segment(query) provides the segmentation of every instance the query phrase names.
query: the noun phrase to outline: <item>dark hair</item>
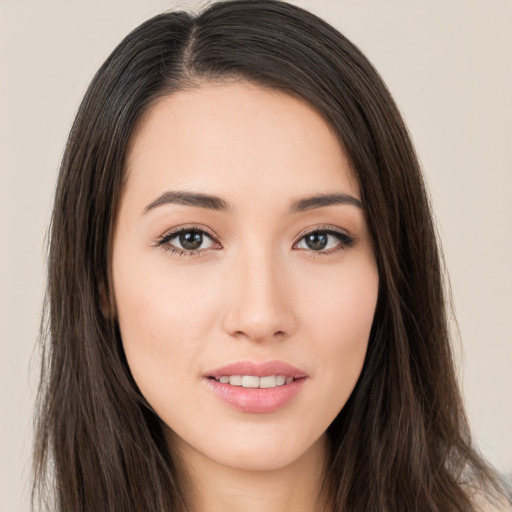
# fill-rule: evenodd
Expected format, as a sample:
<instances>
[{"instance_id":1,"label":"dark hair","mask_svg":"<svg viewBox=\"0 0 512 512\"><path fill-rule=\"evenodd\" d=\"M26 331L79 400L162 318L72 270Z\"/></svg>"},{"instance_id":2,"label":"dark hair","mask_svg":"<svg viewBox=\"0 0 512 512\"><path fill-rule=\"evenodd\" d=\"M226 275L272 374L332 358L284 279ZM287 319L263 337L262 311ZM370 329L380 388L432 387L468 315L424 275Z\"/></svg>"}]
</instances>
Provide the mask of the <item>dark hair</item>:
<instances>
[{"instance_id":1,"label":"dark hair","mask_svg":"<svg viewBox=\"0 0 512 512\"><path fill-rule=\"evenodd\" d=\"M495 474L473 448L458 389L450 347L439 250L427 196L415 152L397 108L376 70L353 44L326 22L298 7L272 0L236 0L215 3L196 16L183 12L171 12L154 17L130 33L113 52L95 76L80 107L67 144L58 181L51 230L45 323L42 329L43 360L36 428L34 500L49 503L54 511L187 511L187 500L180 485L178 463L165 444L159 422L132 379L122 348L112 297L110 254L117 209L124 180L124 161L130 138L140 117L159 97L211 81L244 80L293 94L315 107L334 129L358 177L380 276L379 297L363 371L349 400L327 431L332 445L326 483L334 511L474 511L473 489L492 494L503 492Z\"/></svg>"}]
</instances>

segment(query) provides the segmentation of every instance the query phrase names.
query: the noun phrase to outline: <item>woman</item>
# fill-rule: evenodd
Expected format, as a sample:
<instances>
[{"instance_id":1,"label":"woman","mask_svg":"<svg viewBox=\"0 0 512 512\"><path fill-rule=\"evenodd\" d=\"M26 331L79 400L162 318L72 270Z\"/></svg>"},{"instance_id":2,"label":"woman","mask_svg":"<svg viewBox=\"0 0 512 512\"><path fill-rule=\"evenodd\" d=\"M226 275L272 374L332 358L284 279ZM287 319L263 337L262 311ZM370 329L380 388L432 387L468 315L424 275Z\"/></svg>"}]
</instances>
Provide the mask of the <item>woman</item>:
<instances>
[{"instance_id":1,"label":"woman","mask_svg":"<svg viewBox=\"0 0 512 512\"><path fill-rule=\"evenodd\" d=\"M55 510L214 510L428 511L475 510L498 503L503 490L495 474L472 448L455 378L449 343L438 250L427 198L415 154L398 111L380 77L359 50L325 22L300 9L281 2L257 0L216 3L196 17L180 12L159 15L130 33L98 71L77 114L61 168L52 223L48 299L48 341L44 361L36 453L36 487L44 499L49 463L55 472Z\"/></svg>"}]
</instances>

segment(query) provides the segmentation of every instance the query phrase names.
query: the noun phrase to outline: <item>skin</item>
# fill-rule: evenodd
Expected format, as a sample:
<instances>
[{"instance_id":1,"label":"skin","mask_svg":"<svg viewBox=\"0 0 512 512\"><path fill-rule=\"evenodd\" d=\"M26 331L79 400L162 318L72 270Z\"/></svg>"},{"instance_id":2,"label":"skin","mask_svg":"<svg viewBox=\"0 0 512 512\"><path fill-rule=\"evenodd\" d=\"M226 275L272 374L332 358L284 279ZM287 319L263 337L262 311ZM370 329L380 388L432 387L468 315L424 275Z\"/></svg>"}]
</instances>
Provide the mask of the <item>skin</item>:
<instances>
[{"instance_id":1,"label":"skin","mask_svg":"<svg viewBox=\"0 0 512 512\"><path fill-rule=\"evenodd\" d=\"M291 203L316 194L344 193L360 200L358 181L337 138L322 117L306 103L291 96L244 82L207 84L159 99L146 113L132 137L127 160L127 180L119 209L113 248L113 282L117 313L127 360L138 387L161 420L171 449L179 455L185 471L194 511L315 511L327 449L326 429L345 404L356 383L364 361L378 293L378 272L363 208L350 204L333 204L290 214ZM262 362L276 359L290 363L309 375L298 395L279 411L261 414L237 411L215 396L205 384L204 373L239 360ZM147 208L167 191L188 191L218 196L230 205L228 212L170 202ZM212 233L213 243L205 236L200 250L182 255L165 250L180 246L177 237L161 246L158 242L176 226L190 226ZM327 228L340 230L354 241L346 244L330 234L327 249L313 250L305 243L304 234Z\"/></svg>"}]
</instances>

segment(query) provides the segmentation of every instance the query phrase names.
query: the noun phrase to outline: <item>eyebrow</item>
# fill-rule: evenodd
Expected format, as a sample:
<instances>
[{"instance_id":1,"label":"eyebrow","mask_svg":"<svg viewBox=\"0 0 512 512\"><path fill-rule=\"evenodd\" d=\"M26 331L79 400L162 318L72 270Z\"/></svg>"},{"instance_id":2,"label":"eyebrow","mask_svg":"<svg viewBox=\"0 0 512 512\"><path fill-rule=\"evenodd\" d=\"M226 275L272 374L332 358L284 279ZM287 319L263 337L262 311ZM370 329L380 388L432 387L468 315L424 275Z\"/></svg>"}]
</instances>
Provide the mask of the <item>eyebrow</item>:
<instances>
[{"instance_id":1,"label":"eyebrow","mask_svg":"<svg viewBox=\"0 0 512 512\"><path fill-rule=\"evenodd\" d=\"M290 213L297 213L307 211L313 209L325 207L333 205L351 205L363 209L363 203L355 197L344 193L334 193L330 194L319 194L299 200L293 203L290 209Z\"/></svg>"},{"instance_id":2,"label":"eyebrow","mask_svg":"<svg viewBox=\"0 0 512 512\"><path fill-rule=\"evenodd\" d=\"M144 208L144 214L159 206L169 204L177 204L198 207L218 211L228 212L233 210L229 203L220 197L207 194L183 191L169 191L164 193L151 203ZM362 209L363 205L361 201L355 197L344 193L333 193L329 194L318 194L293 202L288 213L292 214L303 212L314 209L335 205L351 205Z\"/></svg>"},{"instance_id":3,"label":"eyebrow","mask_svg":"<svg viewBox=\"0 0 512 512\"><path fill-rule=\"evenodd\" d=\"M167 204L176 204L192 206L221 211L230 211L231 209L228 203L224 200L218 197L201 193L195 193L183 191L169 191L164 193L154 201L144 208L144 214L159 206Z\"/></svg>"}]
</instances>

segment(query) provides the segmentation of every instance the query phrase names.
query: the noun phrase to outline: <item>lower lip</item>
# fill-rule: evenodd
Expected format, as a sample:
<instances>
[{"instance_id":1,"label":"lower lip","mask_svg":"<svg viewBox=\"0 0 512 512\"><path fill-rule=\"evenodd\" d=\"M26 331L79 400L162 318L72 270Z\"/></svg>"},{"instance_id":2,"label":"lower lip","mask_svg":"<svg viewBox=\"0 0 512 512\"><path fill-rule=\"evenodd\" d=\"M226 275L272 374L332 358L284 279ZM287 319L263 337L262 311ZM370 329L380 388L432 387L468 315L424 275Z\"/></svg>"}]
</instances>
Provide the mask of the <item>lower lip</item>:
<instances>
[{"instance_id":1,"label":"lower lip","mask_svg":"<svg viewBox=\"0 0 512 512\"><path fill-rule=\"evenodd\" d=\"M208 387L222 400L235 409L247 413L270 413L275 412L284 407L299 393L307 378L299 378L290 383L272 388L247 388L221 383L214 379L206 379Z\"/></svg>"}]
</instances>

